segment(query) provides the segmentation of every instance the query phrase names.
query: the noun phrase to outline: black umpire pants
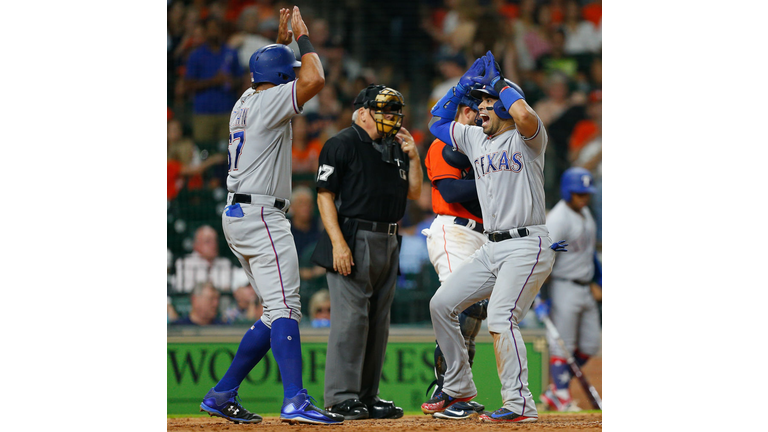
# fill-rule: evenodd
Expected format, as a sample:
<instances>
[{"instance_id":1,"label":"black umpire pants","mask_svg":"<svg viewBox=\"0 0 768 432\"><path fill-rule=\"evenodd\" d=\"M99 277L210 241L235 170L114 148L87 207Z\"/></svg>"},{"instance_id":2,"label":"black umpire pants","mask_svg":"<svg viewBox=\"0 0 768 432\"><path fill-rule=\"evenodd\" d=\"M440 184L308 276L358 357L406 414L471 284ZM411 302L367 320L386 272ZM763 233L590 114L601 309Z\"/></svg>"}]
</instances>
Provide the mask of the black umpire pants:
<instances>
[{"instance_id":1,"label":"black umpire pants","mask_svg":"<svg viewBox=\"0 0 768 432\"><path fill-rule=\"evenodd\" d=\"M355 265L352 274L345 276L329 271L327 277L331 300L331 326L326 358L324 404L326 408L352 398L365 399L376 397L379 392L379 385L389 333L391 306L395 295L399 255L398 236L362 230L357 230L353 257Z\"/></svg>"}]
</instances>

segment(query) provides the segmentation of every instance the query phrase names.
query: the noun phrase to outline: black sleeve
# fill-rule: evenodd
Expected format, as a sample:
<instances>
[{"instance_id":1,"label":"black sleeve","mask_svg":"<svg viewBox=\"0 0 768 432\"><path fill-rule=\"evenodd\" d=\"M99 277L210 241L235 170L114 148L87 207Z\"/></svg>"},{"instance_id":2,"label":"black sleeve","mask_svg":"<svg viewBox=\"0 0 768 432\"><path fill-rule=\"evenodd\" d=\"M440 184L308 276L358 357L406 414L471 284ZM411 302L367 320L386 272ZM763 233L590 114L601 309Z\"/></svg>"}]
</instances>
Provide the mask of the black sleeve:
<instances>
[{"instance_id":1,"label":"black sleeve","mask_svg":"<svg viewBox=\"0 0 768 432\"><path fill-rule=\"evenodd\" d=\"M349 151L349 147L344 145L343 141L336 137L332 137L326 142L321 151L319 157L319 166L316 181L316 187L326 189L338 195L341 184L340 184L348 165L350 158Z\"/></svg>"}]
</instances>

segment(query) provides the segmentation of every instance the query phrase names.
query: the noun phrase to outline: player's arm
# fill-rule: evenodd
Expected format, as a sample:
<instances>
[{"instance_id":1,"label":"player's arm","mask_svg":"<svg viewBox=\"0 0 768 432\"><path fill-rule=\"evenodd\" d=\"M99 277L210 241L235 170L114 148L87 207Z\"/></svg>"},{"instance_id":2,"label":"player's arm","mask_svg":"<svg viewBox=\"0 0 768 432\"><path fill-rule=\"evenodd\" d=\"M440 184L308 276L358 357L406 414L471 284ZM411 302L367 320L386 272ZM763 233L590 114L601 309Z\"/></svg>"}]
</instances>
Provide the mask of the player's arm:
<instances>
[{"instance_id":1,"label":"player's arm","mask_svg":"<svg viewBox=\"0 0 768 432\"><path fill-rule=\"evenodd\" d=\"M321 91L325 84L324 71L320 60L309 40L309 33L307 27L302 18L298 6L294 6L291 20L293 31L298 35L296 39L299 46L302 64L298 74L298 78L296 82L296 99L299 106L302 106Z\"/></svg>"},{"instance_id":2,"label":"player's arm","mask_svg":"<svg viewBox=\"0 0 768 432\"><path fill-rule=\"evenodd\" d=\"M400 143L402 151L407 154L409 158L409 168L408 179L409 185L407 198L415 200L419 198L421 193L423 174L421 166L421 160L414 139L405 127L402 126L394 138Z\"/></svg>"},{"instance_id":3,"label":"player's arm","mask_svg":"<svg viewBox=\"0 0 768 432\"><path fill-rule=\"evenodd\" d=\"M319 188L318 191L317 202L319 211L322 221L331 241L333 248L333 269L344 276L349 275L354 264L352 253L343 235L338 222L338 213L335 204L335 194L327 189Z\"/></svg>"},{"instance_id":4,"label":"player's arm","mask_svg":"<svg viewBox=\"0 0 768 432\"><path fill-rule=\"evenodd\" d=\"M474 179L461 180L450 178L446 178L444 179L436 180L434 184L444 200L448 203L459 203L477 199L476 185Z\"/></svg>"}]
</instances>

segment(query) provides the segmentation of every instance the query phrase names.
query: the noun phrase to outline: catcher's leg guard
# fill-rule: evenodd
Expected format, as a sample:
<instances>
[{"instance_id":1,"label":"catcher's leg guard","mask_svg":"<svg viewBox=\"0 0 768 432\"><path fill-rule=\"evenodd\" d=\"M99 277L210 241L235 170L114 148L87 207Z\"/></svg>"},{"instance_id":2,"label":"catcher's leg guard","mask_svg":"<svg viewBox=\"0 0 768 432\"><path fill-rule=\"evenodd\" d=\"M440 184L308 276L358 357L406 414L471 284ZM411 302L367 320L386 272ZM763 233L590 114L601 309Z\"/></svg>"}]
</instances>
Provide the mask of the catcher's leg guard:
<instances>
[{"instance_id":1,"label":"catcher's leg guard","mask_svg":"<svg viewBox=\"0 0 768 432\"><path fill-rule=\"evenodd\" d=\"M465 340L465 345L468 351L470 367L471 365L472 367L475 354L475 338L478 335L482 325L482 321L487 318L487 310L488 300L487 299L478 302L470 306L464 311L459 316L461 332Z\"/></svg>"},{"instance_id":2,"label":"catcher's leg guard","mask_svg":"<svg viewBox=\"0 0 768 432\"><path fill-rule=\"evenodd\" d=\"M434 363L435 381L430 385L430 389L434 385L436 386L430 395L430 398L441 391L442 391L442 388L445 374L447 369L447 365L444 356L438 344L436 347L434 353ZM427 392L429 395L429 388Z\"/></svg>"}]
</instances>

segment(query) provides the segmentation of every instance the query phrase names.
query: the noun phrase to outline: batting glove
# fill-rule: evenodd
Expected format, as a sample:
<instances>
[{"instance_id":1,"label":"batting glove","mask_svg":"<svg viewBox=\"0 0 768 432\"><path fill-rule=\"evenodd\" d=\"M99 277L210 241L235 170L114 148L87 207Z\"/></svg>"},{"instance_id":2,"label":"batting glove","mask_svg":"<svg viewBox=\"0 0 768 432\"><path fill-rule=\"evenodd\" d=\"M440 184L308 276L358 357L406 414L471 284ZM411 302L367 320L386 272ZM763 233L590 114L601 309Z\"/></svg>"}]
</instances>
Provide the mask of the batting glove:
<instances>
[{"instance_id":1,"label":"batting glove","mask_svg":"<svg viewBox=\"0 0 768 432\"><path fill-rule=\"evenodd\" d=\"M485 68L484 62L482 57L476 60L463 76L459 79L459 84L463 89L467 90L471 89L474 83L474 79L484 74Z\"/></svg>"},{"instance_id":2,"label":"batting glove","mask_svg":"<svg viewBox=\"0 0 768 432\"><path fill-rule=\"evenodd\" d=\"M481 59L483 60L483 74L475 76L473 81L478 84L487 85L492 87L495 82L503 78L501 74L500 69L490 49Z\"/></svg>"},{"instance_id":3,"label":"batting glove","mask_svg":"<svg viewBox=\"0 0 768 432\"><path fill-rule=\"evenodd\" d=\"M553 243L553 244L549 247L556 252L567 252L567 249L564 248L569 245L564 240Z\"/></svg>"}]
</instances>

